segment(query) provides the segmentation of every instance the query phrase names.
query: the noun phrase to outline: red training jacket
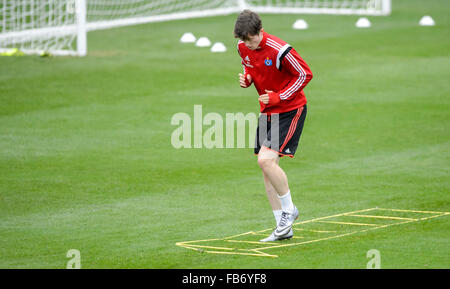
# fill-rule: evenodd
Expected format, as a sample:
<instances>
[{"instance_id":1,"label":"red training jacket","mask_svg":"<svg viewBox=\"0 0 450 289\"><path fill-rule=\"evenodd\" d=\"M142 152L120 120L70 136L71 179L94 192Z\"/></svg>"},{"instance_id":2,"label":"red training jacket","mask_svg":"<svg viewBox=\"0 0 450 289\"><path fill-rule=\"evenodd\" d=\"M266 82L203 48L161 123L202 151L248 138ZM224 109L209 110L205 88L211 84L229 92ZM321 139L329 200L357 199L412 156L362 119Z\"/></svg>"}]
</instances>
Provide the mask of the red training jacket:
<instances>
[{"instance_id":1,"label":"red training jacket","mask_svg":"<svg viewBox=\"0 0 450 289\"><path fill-rule=\"evenodd\" d=\"M284 41L263 31L263 38L257 50L251 50L245 46L244 42L240 40L238 43L238 51L242 59L246 84L249 85L246 75L250 74L259 95L266 94L265 90L273 91L273 93L269 93L269 104L260 103L260 112L269 114L274 113L282 113L296 109L306 104L307 102L303 89L313 77L311 70L306 63L294 49Z\"/></svg>"}]
</instances>

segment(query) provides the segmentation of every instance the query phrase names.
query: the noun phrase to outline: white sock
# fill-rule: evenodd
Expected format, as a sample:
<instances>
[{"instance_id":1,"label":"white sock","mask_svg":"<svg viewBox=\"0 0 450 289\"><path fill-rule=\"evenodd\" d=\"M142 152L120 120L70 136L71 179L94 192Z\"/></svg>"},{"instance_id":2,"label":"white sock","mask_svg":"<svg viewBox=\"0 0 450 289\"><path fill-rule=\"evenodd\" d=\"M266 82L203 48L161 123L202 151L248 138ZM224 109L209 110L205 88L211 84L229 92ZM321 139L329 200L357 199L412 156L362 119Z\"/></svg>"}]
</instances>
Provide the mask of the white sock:
<instances>
[{"instance_id":1,"label":"white sock","mask_svg":"<svg viewBox=\"0 0 450 289\"><path fill-rule=\"evenodd\" d=\"M273 210L273 212L276 222L276 224L277 226L281 218L282 210Z\"/></svg>"},{"instance_id":2,"label":"white sock","mask_svg":"<svg viewBox=\"0 0 450 289\"><path fill-rule=\"evenodd\" d=\"M287 191L289 192L282 196L278 196L281 202L282 210L286 212L291 213L294 211L294 204L293 204L290 192L291 191Z\"/></svg>"}]
</instances>

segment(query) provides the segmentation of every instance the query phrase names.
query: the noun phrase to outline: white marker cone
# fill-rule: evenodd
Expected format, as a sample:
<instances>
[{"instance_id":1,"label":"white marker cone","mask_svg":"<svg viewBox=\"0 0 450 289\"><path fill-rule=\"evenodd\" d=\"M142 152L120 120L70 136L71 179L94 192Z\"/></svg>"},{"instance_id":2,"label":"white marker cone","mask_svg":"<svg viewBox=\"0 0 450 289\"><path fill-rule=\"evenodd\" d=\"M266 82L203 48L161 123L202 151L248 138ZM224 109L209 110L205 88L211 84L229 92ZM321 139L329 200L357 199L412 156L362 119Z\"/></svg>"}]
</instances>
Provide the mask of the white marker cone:
<instances>
[{"instance_id":1,"label":"white marker cone","mask_svg":"<svg viewBox=\"0 0 450 289\"><path fill-rule=\"evenodd\" d=\"M308 27L308 25L306 21L302 19L298 19L293 25L293 29L302 30L307 29Z\"/></svg>"},{"instance_id":2,"label":"white marker cone","mask_svg":"<svg viewBox=\"0 0 450 289\"><path fill-rule=\"evenodd\" d=\"M358 28L367 28L371 27L371 23L367 18L363 17L362 17L360 18L359 18L355 25Z\"/></svg>"},{"instance_id":3,"label":"white marker cone","mask_svg":"<svg viewBox=\"0 0 450 289\"><path fill-rule=\"evenodd\" d=\"M210 40L206 37L201 37L197 40L196 45L198 47L209 47L211 44Z\"/></svg>"},{"instance_id":4,"label":"white marker cone","mask_svg":"<svg viewBox=\"0 0 450 289\"><path fill-rule=\"evenodd\" d=\"M184 33L180 40L180 42L185 43L194 43L196 41L196 37L191 33L189 32L185 32L187 33Z\"/></svg>"},{"instance_id":5,"label":"white marker cone","mask_svg":"<svg viewBox=\"0 0 450 289\"><path fill-rule=\"evenodd\" d=\"M216 42L211 48L211 52L215 53L218 52L226 52L227 49L226 48L224 44L220 42Z\"/></svg>"},{"instance_id":6,"label":"white marker cone","mask_svg":"<svg viewBox=\"0 0 450 289\"><path fill-rule=\"evenodd\" d=\"M420 26L434 26L435 24L435 23L431 16L427 16L427 15L422 17L419 23Z\"/></svg>"}]
</instances>

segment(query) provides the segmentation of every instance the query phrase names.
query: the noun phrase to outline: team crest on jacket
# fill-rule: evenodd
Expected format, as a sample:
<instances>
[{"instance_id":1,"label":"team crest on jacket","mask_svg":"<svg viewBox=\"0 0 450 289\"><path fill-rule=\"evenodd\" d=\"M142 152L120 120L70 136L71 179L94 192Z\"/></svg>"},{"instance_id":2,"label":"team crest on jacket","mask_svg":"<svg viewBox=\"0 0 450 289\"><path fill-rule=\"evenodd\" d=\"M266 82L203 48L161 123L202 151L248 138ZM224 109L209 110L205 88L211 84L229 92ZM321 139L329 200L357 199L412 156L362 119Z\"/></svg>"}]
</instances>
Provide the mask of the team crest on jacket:
<instances>
[{"instance_id":1,"label":"team crest on jacket","mask_svg":"<svg viewBox=\"0 0 450 289\"><path fill-rule=\"evenodd\" d=\"M272 60L267 57L264 62L266 66L271 66L272 64Z\"/></svg>"}]
</instances>

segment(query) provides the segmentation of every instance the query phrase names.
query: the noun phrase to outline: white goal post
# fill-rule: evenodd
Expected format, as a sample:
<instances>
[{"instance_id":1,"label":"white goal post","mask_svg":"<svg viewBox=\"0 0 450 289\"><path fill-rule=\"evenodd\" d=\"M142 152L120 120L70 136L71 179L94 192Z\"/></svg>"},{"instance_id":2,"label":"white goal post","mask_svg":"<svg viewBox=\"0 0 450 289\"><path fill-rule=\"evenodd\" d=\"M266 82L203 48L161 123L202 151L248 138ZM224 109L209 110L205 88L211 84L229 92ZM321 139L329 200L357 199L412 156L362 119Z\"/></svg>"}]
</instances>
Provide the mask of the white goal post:
<instances>
[{"instance_id":1,"label":"white goal post","mask_svg":"<svg viewBox=\"0 0 450 289\"><path fill-rule=\"evenodd\" d=\"M18 49L27 54L37 54L48 52L57 55L72 55L83 56L87 54L87 31L161 21L231 14L236 13L244 9L250 9L258 13L329 14L354 15L389 15L391 11L391 0L0 0L0 53L13 49Z\"/></svg>"}]
</instances>

